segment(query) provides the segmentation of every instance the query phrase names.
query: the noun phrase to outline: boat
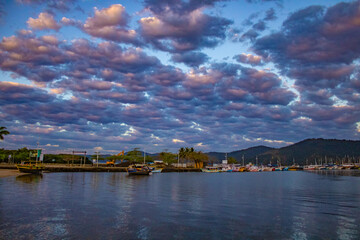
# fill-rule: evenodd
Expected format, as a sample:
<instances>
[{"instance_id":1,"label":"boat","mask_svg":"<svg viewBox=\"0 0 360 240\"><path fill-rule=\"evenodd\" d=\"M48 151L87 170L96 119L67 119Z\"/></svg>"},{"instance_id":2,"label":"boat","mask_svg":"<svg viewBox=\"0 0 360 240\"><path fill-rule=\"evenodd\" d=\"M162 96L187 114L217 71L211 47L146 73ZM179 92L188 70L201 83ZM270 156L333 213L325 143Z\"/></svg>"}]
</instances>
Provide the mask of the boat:
<instances>
[{"instance_id":1,"label":"boat","mask_svg":"<svg viewBox=\"0 0 360 240\"><path fill-rule=\"evenodd\" d=\"M233 169L231 168L232 167L227 164L222 164L220 171L223 172L233 172Z\"/></svg>"},{"instance_id":2,"label":"boat","mask_svg":"<svg viewBox=\"0 0 360 240\"><path fill-rule=\"evenodd\" d=\"M240 166L242 167L238 168L238 172L246 172L247 170L245 166Z\"/></svg>"},{"instance_id":3,"label":"boat","mask_svg":"<svg viewBox=\"0 0 360 240\"><path fill-rule=\"evenodd\" d=\"M248 171L251 172L259 172L262 170L257 166L253 166L255 165L248 164L247 167Z\"/></svg>"},{"instance_id":4,"label":"boat","mask_svg":"<svg viewBox=\"0 0 360 240\"><path fill-rule=\"evenodd\" d=\"M145 164L132 164L134 165L130 165L127 169L128 175L150 175L152 171L150 167Z\"/></svg>"},{"instance_id":5,"label":"boat","mask_svg":"<svg viewBox=\"0 0 360 240\"><path fill-rule=\"evenodd\" d=\"M306 165L305 167L304 165L304 170L309 170L307 171L312 170L316 170L317 168L317 166L315 165Z\"/></svg>"},{"instance_id":6,"label":"boat","mask_svg":"<svg viewBox=\"0 0 360 240\"><path fill-rule=\"evenodd\" d=\"M211 166L205 166L207 167L200 169L203 171L201 172L212 173L217 173L222 172L221 169L221 167Z\"/></svg>"},{"instance_id":7,"label":"boat","mask_svg":"<svg viewBox=\"0 0 360 240\"><path fill-rule=\"evenodd\" d=\"M293 159L293 165L288 167L288 171L300 171L304 170L304 168L296 164L295 163L295 159Z\"/></svg>"},{"instance_id":8,"label":"boat","mask_svg":"<svg viewBox=\"0 0 360 240\"><path fill-rule=\"evenodd\" d=\"M44 169L44 168L43 164L37 162L31 161L25 161L20 164L18 164L16 165L18 170L23 173L38 174L42 174L42 172Z\"/></svg>"},{"instance_id":9,"label":"boat","mask_svg":"<svg viewBox=\"0 0 360 240\"><path fill-rule=\"evenodd\" d=\"M161 173L162 172L162 168L154 168L150 171L153 173Z\"/></svg>"},{"instance_id":10,"label":"boat","mask_svg":"<svg viewBox=\"0 0 360 240\"><path fill-rule=\"evenodd\" d=\"M234 164L232 167L232 172L242 172L246 171L246 168L245 167L240 165L241 164Z\"/></svg>"},{"instance_id":11,"label":"boat","mask_svg":"<svg viewBox=\"0 0 360 240\"><path fill-rule=\"evenodd\" d=\"M343 164L341 165L343 169L356 169L356 168L355 164Z\"/></svg>"},{"instance_id":12,"label":"boat","mask_svg":"<svg viewBox=\"0 0 360 240\"><path fill-rule=\"evenodd\" d=\"M145 150L144 153L144 157L143 164L133 164L131 165L126 169L128 173L128 175L143 175L147 176L152 174L152 172L153 168L149 167L148 164L145 163L146 158L145 154Z\"/></svg>"},{"instance_id":13,"label":"boat","mask_svg":"<svg viewBox=\"0 0 360 240\"><path fill-rule=\"evenodd\" d=\"M293 165L289 167L288 166L288 171L299 171L304 170L304 168L298 165Z\"/></svg>"}]
</instances>

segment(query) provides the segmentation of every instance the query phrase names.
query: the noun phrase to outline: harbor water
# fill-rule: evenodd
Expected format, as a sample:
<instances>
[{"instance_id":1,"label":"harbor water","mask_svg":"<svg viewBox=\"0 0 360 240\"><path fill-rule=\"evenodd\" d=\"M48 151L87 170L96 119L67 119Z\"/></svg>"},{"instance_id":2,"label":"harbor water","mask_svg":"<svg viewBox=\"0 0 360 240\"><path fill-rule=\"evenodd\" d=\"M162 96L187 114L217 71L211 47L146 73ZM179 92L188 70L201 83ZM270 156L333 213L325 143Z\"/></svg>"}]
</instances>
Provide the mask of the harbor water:
<instances>
[{"instance_id":1,"label":"harbor water","mask_svg":"<svg viewBox=\"0 0 360 240\"><path fill-rule=\"evenodd\" d=\"M42 176L28 175L0 179L0 239L360 239L360 182L359 171L349 171L299 172L226 173L160 173L149 176L129 176L125 173L47 173Z\"/></svg>"}]
</instances>

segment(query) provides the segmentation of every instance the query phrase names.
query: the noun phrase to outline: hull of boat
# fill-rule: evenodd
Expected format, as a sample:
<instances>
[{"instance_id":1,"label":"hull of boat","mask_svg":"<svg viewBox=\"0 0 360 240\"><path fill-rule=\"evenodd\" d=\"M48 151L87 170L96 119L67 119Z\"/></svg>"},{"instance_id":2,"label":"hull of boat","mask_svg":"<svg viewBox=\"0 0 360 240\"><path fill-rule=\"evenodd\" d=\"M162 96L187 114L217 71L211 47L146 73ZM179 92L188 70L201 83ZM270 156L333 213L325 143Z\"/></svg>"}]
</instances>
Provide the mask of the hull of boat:
<instances>
[{"instance_id":1,"label":"hull of boat","mask_svg":"<svg viewBox=\"0 0 360 240\"><path fill-rule=\"evenodd\" d=\"M128 175L150 175L151 172L149 171L130 171L132 170L128 171Z\"/></svg>"},{"instance_id":2,"label":"hull of boat","mask_svg":"<svg viewBox=\"0 0 360 240\"><path fill-rule=\"evenodd\" d=\"M42 174L43 168L44 167L32 166L17 166L18 170L23 173L38 174Z\"/></svg>"},{"instance_id":3,"label":"hull of boat","mask_svg":"<svg viewBox=\"0 0 360 240\"><path fill-rule=\"evenodd\" d=\"M316 170L316 168L314 167L307 167L309 168L305 168L303 169L309 171Z\"/></svg>"},{"instance_id":4,"label":"hull of boat","mask_svg":"<svg viewBox=\"0 0 360 240\"><path fill-rule=\"evenodd\" d=\"M287 171L300 171L305 170L303 168L299 167L291 167L287 169L289 170Z\"/></svg>"},{"instance_id":5,"label":"hull of boat","mask_svg":"<svg viewBox=\"0 0 360 240\"><path fill-rule=\"evenodd\" d=\"M218 170L212 170L206 169L202 169L201 168L202 172L211 173L218 173L222 171Z\"/></svg>"},{"instance_id":6,"label":"hull of boat","mask_svg":"<svg viewBox=\"0 0 360 240\"><path fill-rule=\"evenodd\" d=\"M134 164L136 165L132 165L127 168L128 175L151 175L152 169L146 165L142 164Z\"/></svg>"}]
</instances>

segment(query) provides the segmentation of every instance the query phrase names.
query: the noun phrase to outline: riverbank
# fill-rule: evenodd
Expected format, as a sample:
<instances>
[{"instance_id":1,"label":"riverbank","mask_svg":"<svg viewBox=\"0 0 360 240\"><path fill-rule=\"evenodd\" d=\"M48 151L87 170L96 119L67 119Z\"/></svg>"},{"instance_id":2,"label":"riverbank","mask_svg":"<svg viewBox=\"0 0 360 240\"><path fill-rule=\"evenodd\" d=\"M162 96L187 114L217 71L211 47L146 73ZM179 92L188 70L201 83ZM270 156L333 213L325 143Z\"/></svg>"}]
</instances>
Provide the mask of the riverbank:
<instances>
[{"instance_id":1,"label":"riverbank","mask_svg":"<svg viewBox=\"0 0 360 240\"><path fill-rule=\"evenodd\" d=\"M44 172L126 172L126 167L107 167L99 166L99 167L91 165L80 166L78 165L72 165L74 166L63 164L44 164ZM2 171L9 170L7 171L13 170L17 171L17 169L16 165L12 164L1 164L0 166L0 170Z\"/></svg>"},{"instance_id":2,"label":"riverbank","mask_svg":"<svg viewBox=\"0 0 360 240\"><path fill-rule=\"evenodd\" d=\"M0 178L15 176L15 177L23 175L26 175L23 173L21 173L16 169L17 170L13 169L0 169Z\"/></svg>"},{"instance_id":3,"label":"riverbank","mask_svg":"<svg viewBox=\"0 0 360 240\"><path fill-rule=\"evenodd\" d=\"M92 165L78 166L74 166L62 164L44 164L44 172L126 172L127 167L116 167L96 166ZM162 172L201 172L201 169L193 168L183 168L165 167L167 168L163 168ZM1 164L0 166L0 170L12 170L17 171L17 169L15 165L11 164Z\"/></svg>"}]
</instances>

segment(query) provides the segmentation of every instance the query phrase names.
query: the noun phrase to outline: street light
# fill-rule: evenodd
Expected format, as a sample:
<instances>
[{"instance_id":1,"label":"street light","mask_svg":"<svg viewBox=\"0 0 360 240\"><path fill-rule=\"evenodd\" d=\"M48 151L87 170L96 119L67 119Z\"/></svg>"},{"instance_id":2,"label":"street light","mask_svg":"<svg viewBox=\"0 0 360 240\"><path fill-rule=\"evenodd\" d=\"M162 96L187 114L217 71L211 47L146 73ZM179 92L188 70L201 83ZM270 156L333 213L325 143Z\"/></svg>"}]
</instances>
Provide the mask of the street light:
<instances>
[{"instance_id":1,"label":"street light","mask_svg":"<svg viewBox=\"0 0 360 240\"><path fill-rule=\"evenodd\" d=\"M98 160L100 151L99 153L98 151L94 153L98 154L97 155L97 168L98 166Z\"/></svg>"}]
</instances>

